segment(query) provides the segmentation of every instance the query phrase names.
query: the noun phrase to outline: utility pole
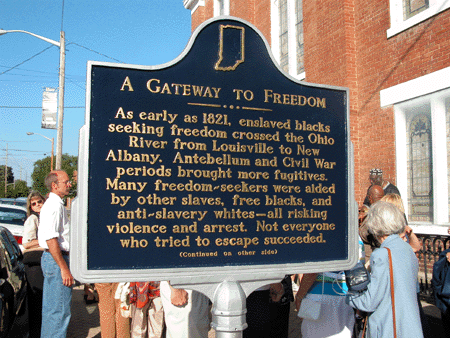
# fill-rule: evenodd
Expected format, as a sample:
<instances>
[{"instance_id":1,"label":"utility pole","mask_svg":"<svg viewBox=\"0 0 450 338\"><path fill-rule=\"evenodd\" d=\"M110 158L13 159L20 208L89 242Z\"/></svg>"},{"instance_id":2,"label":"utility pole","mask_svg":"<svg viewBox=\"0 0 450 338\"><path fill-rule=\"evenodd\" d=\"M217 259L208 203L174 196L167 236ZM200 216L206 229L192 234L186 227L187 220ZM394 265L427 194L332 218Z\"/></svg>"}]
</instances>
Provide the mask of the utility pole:
<instances>
[{"instance_id":1,"label":"utility pole","mask_svg":"<svg viewBox=\"0 0 450 338\"><path fill-rule=\"evenodd\" d=\"M63 131L64 100L65 78L65 35L64 31L60 31L60 42L59 46L60 48L60 57L59 78L58 101L58 114L57 133L56 156L56 168L57 170L61 169L62 155Z\"/></svg>"},{"instance_id":2,"label":"utility pole","mask_svg":"<svg viewBox=\"0 0 450 338\"><path fill-rule=\"evenodd\" d=\"M5 164L4 177L5 193L5 199L7 196L7 170L8 154L8 143L6 143L6 155Z\"/></svg>"},{"instance_id":3,"label":"utility pole","mask_svg":"<svg viewBox=\"0 0 450 338\"><path fill-rule=\"evenodd\" d=\"M7 33L18 32L25 33L31 35L56 46L60 49L59 81L58 98L58 114L57 131L56 154L56 169L61 169L62 150L63 136L63 126L64 104L65 73L65 35L64 31L60 31L60 41L58 42L41 36L33 33L21 30L6 30L0 29L0 36Z\"/></svg>"}]
</instances>

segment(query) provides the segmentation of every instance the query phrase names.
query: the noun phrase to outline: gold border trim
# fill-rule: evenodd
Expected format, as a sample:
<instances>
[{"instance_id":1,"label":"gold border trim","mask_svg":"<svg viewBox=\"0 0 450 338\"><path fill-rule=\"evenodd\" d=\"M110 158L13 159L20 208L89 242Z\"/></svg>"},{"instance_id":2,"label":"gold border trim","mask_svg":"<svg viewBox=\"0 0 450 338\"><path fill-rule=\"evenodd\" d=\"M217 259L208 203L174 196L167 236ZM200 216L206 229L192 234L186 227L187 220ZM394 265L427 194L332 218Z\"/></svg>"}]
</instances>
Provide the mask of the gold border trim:
<instances>
[{"instance_id":1,"label":"gold border trim","mask_svg":"<svg viewBox=\"0 0 450 338\"><path fill-rule=\"evenodd\" d=\"M204 106L211 107L219 108L222 106L218 104L212 104L196 103L188 103L188 105L200 106Z\"/></svg>"},{"instance_id":2,"label":"gold border trim","mask_svg":"<svg viewBox=\"0 0 450 338\"><path fill-rule=\"evenodd\" d=\"M243 110L248 110L263 111L272 111L272 109L259 108L253 107L242 107Z\"/></svg>"}]
</instances>

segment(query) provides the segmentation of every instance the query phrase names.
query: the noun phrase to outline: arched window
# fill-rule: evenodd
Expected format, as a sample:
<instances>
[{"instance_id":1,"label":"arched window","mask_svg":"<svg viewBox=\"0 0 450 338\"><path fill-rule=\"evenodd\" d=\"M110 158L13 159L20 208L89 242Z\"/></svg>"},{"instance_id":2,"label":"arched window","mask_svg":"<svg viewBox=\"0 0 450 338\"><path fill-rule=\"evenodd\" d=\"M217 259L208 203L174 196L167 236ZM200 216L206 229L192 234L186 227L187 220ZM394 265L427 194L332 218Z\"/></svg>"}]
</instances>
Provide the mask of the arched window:
<instances>
[{"instance_id":1,"label":"arched window","mask_svg":"<svg viewBox=\"0 0 450 338\"><path fill-rule=\"evenodd\" d=\"M278 60L281 68L287 73L300 80L305 78L304 53L303 15L303 0L271 0L271 25L272 29L271 34L272 50L277 61Z\"/></svg>"},{"instance_id":2,"label":"arched window","mask_svg":"<svg viewBox=\"0 0 450 338\"><path fill-rule=\"evenodd\" d=\"M283 70L287 73L289 73L289 48L288 39L289 41L288 34L288 15L287 0L279 0L280 32L279 37L280 47L280 65Z\"/></svg>"},{"instance_id":3,"label":"arched window","mask_svg":"<svg viewBox=\"0 0 450 338\"><path fill-rule=\"evenodd\" d=\"M296 28L297 48L296 52L297 60L297 74L301 74L305 71L304 64L304 46L303 23L303 7L302 0L296 0L295 4L296 8L295 7L296 17Z\"/></svg>"},{"instance_id":4,"label":"arched window","mask_svg":"<svg viewBox=\"0 0 450 338\"><path fill-rule=\"evenodd\" d=\"M380 101L382 107L394 104L395 117L396 169L396 184L401 193L410 225L420 232L441 234L447 233L447 229L450 225L450 105L450 89L448 81L450 74L450 67L435 72L380 91Z\"/></svg>"},{"instance_id":5,"label":"arched window","mask_svg":"<svg viewBox=\"0 0 450 338\"><path fill-rule=\"evenodd\" d=\"M421 113L414 116L410 122L407 134L408 139L407 143L408 151L408 202L410 206L408 219L413 222L433 222L433 188L432 184L433 180L432 161L432 142L431 135L432 135L430 115Z\"/></svg>"}]
</instances>

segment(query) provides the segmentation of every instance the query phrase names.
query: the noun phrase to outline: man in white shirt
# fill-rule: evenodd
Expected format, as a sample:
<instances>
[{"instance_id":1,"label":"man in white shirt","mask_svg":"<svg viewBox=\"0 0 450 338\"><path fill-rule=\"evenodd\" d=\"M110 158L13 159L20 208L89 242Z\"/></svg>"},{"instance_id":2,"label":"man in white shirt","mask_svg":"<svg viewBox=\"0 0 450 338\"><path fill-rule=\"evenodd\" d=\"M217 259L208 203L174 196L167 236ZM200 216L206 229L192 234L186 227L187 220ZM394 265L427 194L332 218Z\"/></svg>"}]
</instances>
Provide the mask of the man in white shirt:
<instances>
[{"instance_id":1,"label":"man in white shirt","mask_svg":"<svg viewBox=\"0 0 450 338\"><path fill-rule=\"evenodd\" d=\"M41 210L40 217L40 224L38 230L38 237L39 245L46 250L42 255L41 264L44 277L42 312L42 322L41 337L66 337L67 329L71 315L71 309L72 287L74 280L69 268L69 222L62 198L69 194L71 185L67 173L61 170L57 170L50 173L45 179L45 183L50 192L49 197L44 204Z\"/></svg>"}]
</instances>

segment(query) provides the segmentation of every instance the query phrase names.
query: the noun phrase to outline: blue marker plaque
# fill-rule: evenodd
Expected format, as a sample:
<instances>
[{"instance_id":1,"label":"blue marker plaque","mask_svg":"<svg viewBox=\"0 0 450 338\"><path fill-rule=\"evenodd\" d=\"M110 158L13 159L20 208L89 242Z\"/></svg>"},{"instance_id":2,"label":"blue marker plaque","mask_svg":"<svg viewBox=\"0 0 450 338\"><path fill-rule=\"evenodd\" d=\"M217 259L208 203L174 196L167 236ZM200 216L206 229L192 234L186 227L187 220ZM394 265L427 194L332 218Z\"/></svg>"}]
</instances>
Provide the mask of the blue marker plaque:
<instances>
[{"instance_id":1,"label":"blue marker plaque","mask_svg":"<svg viewBox=\"0 0 450 338\"><path fill-rule=\"evenodd\" d=\"M78 250L72 268L82 281L187 279L217 281L232 275L239 280L306 271L346 269L357 262L357 243L353 191L352 162L348 114L348 89L315 85L296 80L281 71L274 61L267 44L254 27L240 19L222 19L205 22L195 33L183 54L172 62L159 66L142 66L89 62L86 124L80 135L80 172L79 197L74 210L73 245Z\"/></svg>"}]
</instances>

